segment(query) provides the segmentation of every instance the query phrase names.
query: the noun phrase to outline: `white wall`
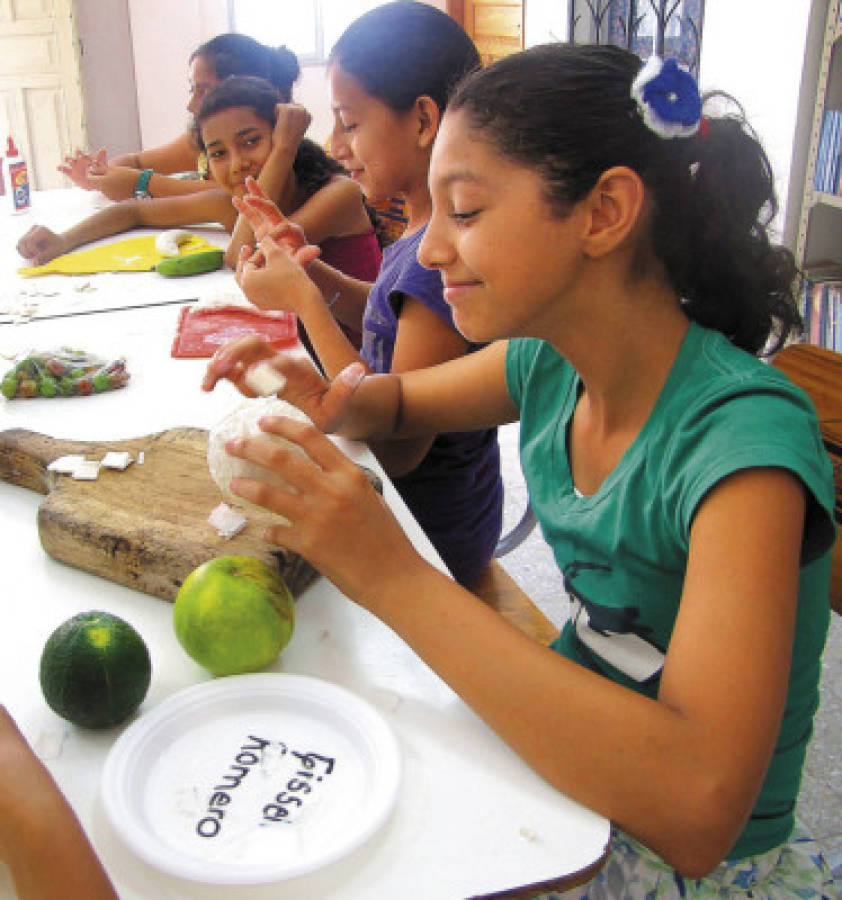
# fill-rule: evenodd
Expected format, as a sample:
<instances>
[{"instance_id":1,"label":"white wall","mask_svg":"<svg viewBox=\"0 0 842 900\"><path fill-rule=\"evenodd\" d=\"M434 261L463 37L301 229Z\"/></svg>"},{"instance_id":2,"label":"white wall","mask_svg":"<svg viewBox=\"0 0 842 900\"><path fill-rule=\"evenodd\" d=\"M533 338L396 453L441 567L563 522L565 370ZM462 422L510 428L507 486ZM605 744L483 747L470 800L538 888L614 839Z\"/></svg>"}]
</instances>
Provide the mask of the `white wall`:
<instances>
[{"instance_id":1,"label":"white wall","mask_svg":"<svg viewBox=\"0 0 842 900\"><path fill-rule=\"evenodd\" d=\"M327 140L333 127L333 116L330 108L326 69L325 65L311 65L303 67L301 76L294 88L293 95L295 100L305 106L312 116L312 121L307 134L313 140L323 146Z\"/></svg>"},{"instance_id":2,"label":"white wall","mask_svg":"<svg viewBox=\"0 0 842 900\"><path fill-rule=\"evenodd\" d=\"M127 0L77 0L75 7L76 20L82 48L81 65L86 114L86 123L89 145L94 148L105 147L113 154L135 151L140 145L140 135L134 67Z\"/></svg>"},{"instance_id":3,"label":"white wall","mask_svg":"<svg viewBox=\"0 0 842 900\"><path fill-rule=\"evenodd\" d=\"M727 91L739 100L770 158L781 208L777 222L781 232L788 187L798 106L798 100L811 0L739 0L708 0L705 12L701 67L701 87Z\"/></svg>"},{"instance_id":4,"label":"white wall","mask_svg":"<svg viewBox=\"0 0 842 900\"><path fill-rule=\"evenodd\" d=\"M569 0L525 0L525 16L524 39L525 46L529 47L557 40L568 40L568 6Z\"/></svg>"},{"instance_id":5,"label":"white wall","mask_svg":"<svg viewBox=\"0 0 842 900\"><path fill-rule=\"evenodd\" d=\"M190 120L185 107L188 99L188 58L197 46L217 34L228 30L227 0L128 0L133 46L141 143L142 148L154 147L169 141L184 130Z\"/></svg>"}]
</instances>

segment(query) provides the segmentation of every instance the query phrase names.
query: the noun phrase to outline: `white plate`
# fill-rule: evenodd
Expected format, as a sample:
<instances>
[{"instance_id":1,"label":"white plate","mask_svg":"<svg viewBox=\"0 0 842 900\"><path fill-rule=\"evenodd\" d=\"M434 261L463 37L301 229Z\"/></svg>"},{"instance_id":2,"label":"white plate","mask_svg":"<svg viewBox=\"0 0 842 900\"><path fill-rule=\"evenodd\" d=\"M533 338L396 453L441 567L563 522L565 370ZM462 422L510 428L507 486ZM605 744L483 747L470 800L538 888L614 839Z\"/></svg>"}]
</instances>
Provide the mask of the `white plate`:
<instances>
[{"instance_id":1,"label":"white plate","mask_svg":"<svg viewBox=\"0 0 842 900\"><path fill-rule=\"evenodd\" d=\"M400 776L400 759L395 735L379 713L360 698L337 685L311 677L274 673L221 678L188 688L172 696L133 723L114 744L105 763L101 786L103 806L112 825L134 852L151 865L169 874L200 882L226 884L259 884L297 876L327 865L364 843L385 821L395 802Z\"/></svg>"}]
</instances>

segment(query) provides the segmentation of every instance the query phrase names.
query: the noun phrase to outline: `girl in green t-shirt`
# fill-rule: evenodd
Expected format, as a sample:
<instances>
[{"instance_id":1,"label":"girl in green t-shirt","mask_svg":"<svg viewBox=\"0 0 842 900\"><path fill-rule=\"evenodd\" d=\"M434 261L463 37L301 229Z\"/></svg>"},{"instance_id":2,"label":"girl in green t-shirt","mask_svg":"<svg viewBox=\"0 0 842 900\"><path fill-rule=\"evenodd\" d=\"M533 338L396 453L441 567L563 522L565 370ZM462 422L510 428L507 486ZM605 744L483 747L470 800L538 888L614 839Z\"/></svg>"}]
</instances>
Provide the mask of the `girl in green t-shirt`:
<instances>
[{"instance_id":1,"label":"girl in green t-shirt","mask_svg":"<svg viewBox=\"0 0 842 900\"><path fill-rule=\"evenodd\" d=\"M793 256L770 242L766 229L776 209L770 163L737 108L715 114L690 75L672 61L647 61L614 47L553 44L508 57L463 80L444 116L429 171L434 210L418 259L440 271L457 326L467 339L491 346L433 369L365 378L356 364L330 382L252 339L224 349L209 366L205 388L226 377L242 388L248 367L266 357L288 378L281 396L307 412L321 430L362 438L483 428L520 419L522 461L533 507L559 564L571 602L571 618L551 650L532 641L419 556L358 468L314 428L279 417L262 427L303 447L315 467L259 438L230 443L229 453L281 471L296 493L251 480L234 481L234 491L291 519L271 532L274 541L305 556L345 593L394 628L543 778L613 822L611 851L603 871L577 896L676 896L831 897L829 872L814 844L795 830L793 810L817 697L821 654L828 622L829 553L834 538L832 477L810 402L782 375L756 358L799 331ZM280 227L274 237L294 251L295 233ZM286 255L291 285L298 262Z\"/></svg>"}]
</instances>

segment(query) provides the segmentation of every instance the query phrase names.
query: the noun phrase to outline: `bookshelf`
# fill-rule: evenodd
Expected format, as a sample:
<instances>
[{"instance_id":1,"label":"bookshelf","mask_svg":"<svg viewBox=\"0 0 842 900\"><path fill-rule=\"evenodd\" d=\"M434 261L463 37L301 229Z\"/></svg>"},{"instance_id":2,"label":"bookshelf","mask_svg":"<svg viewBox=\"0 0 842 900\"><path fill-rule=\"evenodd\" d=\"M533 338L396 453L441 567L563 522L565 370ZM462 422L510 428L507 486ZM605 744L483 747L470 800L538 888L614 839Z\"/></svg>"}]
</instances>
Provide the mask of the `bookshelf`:
<instances>
[{"instance_id":1,"label":"bookshelf","mask_svg":"<svg viewBox=\"0 0 842 900\"><path fill-rule=\"evenodd\" d=\"M842 0L813 0L806 43L793 162L793 178L790 189L785 237L807 278L802 299L802 312L805 322L805 340L842 351L842 161Z\"/></svg>"}]
</instances>

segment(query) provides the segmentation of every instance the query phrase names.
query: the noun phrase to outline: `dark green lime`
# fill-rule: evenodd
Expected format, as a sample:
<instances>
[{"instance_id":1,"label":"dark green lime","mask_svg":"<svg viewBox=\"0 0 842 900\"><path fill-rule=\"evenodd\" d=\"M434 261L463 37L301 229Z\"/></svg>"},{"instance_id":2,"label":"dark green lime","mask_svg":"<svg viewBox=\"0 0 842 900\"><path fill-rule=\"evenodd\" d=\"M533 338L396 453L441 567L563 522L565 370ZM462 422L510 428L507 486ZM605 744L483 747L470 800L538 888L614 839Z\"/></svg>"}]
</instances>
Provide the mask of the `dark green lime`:
<instances>
[{"instance_id":1,"label":"dark green lime","mask_svg":"<svg viewBox=\"0 0 842 900\"><path fill-rule=\"evenodd\" d=\"M151 663L147 647L141 636L128 622L107 612L91 611L76 615L59 626L48 639L42 652L39 676L43 694L49 706L59 715L77 725L92 728L108 727L122 722L136 710L146 696L151 678Z\"/></svg>"}]
</instances>

